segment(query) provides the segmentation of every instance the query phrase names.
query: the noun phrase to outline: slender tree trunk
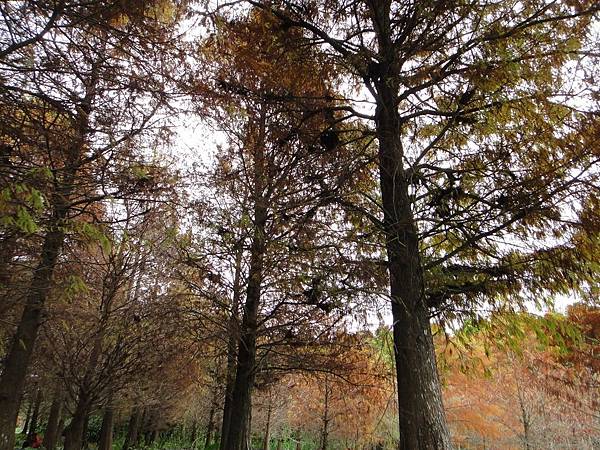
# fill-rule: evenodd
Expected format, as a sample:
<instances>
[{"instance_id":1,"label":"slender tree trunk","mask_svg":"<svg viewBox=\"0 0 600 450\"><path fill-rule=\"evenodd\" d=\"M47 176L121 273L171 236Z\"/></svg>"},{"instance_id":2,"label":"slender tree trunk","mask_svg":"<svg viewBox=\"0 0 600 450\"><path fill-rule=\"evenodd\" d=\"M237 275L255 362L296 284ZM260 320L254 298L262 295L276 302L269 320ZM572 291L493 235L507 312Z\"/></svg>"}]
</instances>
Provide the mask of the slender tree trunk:
<instances>
[{"instance_id":1,"label":"slender tree trunk","mask_svg":"<svg viewBox=\"0 0 600 450\"><path fill-rule=\"evenodd\" d=\"M32 414L34 401L29 400L31 401L28 402L28 406L26 414L26 418L21 434L27 436L28 434L29 429L29 425L31 421Z\"/></svg>"},{"instance_id":2,"label":"slender tree trunk","mask_svg":"<svg viewBox=\"0 0 600 450\"><path fill-rule=\"evenodd\" d=\"M323 409L322 422L321 441L320 450L327 450L328 445L330 417L329 412L329 404L331 389L327 374L325 379L324 394L324 405Z\"/></svg>"},{"instance_id":3,"label":"slender tree trunk","mask_svg":"<svg viewBox=\"0 0 600 450\"><path fill-rule=\"evenodd\" d=\"M98 450L112 450L113 437L114 419L114 412L113 407L109 405L105 409L104 411L102 424L100 432L100 438L98 448Z\"/></svg>"},{"instance_id":4,"label":"slender tree trunk","mask_svg":"<svg viewBox=\"0 0 600 450\"><path fill-rule=\"evenodd\" d=\"M232 415L224 450L245 450L248 445L247 441L249 437L248 423L251 411L251 398L255 377L256 343L258 324L258 315L261 296L261 288L263 277L263 262L266 249L266 240L265 233L267 218L267 206L263 191L264 182L264 152L265 120L263 112L259 120L257 137L254 141L254 199L254 213L253 222L254 230L250 252L250 263L243 315L238 352L236 377L231 401Z\"/></svg>"},{"instance_id":5,"label":"slender tree trunk","mask_svg":"<svg viewBox=\"0 0 600 450\"><path fill-rule=\"evenodd\" d=\"M42 401L43 395L42 390L38 387L36 394L35 401L27 435L28 439L32 441L32 439L36 433L38 422L40 407Z\"/></svg>"},{"instance_id":6,"label":"slender tree trunk","mask_svg":"<svg viewBox=\"0 0 600 450\"><path fill-rule=\"evenodd\" d=\"M204 449L207 449L210 445L212 441L212 435L214 427L215 402L213 400L211 403L211 407L209 415L209 420L208 420L206 437L204 447Z\"/></svg>"},{"instance_id":7,"label":"slender tree trunk","mask_svg":"<svg viewBox=\"0 0 600 450\"><path fill-rule=\"evenodd\" d=\"M238 322L238 315L237 311L240 303L241 297L242 264L243 250L243 246L241 240L237 246L236 251L235 270L231 311L228 327L229 334L228 339L226 384L220 440L220 450L225 450L225 445L229 431L232 411L231 404L235 381L236 363L236 359L239 340L239 336L237 324Z\"/></svg>"},{"instance_id":8,"label":"slender tree trunk","mask_svg":"<svg viewBox=\"0 0 600 450\"><path fill-rule=\"evenodd\" d=\"M195 449L196 447L197 433L198 425L196 420L194 420L192 424L190 436L190 440L193 448Z\"/></svg>"},{"instance_id":9,"label":"slender tree trunk","mask_svg":"<svg viewBox=\"0 0 600 450\"><path fill-rule=\"evenodd\" d=\"M59 431L59 427L62 409L62 394L58 388L54 395L50 410L43 441L44 448L47 450L54 450L58 441Z\"/></svg>"},{"instance_id":10,"label":"slender tree trunk","mask_svg":"<svg viewBox=\"0 0 600 450\"><path fill-rule=\"evenodd\" d=\"M128 450L134 447L137 443L138 434L141 422L142 422L142 412L141 407L135 406L130 417L127 433L123 446L123 450Z\"/></svg>"},{"instance_id":11,"label":"slender tree trunk","mask_svg":"<svg viewBox=\"0 0 600 450\"><path fill-rule=\"evenodd\" d=\"M524 396L523 388L522 388L519 376L516 369L513 371L516 384L516 389L519 406L521 414L521 422L523 429L523 446L524 450L532 450L530 427L531 429L531 417L528 410ZM509 355L510 360L513 361L512 355Z\"/></svg>"},{"instance_id":12,"label":"slender tree trunk","mask_svg":"<svg viewBox=\"0 0 600 450\"><path fill-rule=\"evenodd\" d=\"M272 408L272 395L269 391L269 399L267 413L267 419L265 428L265 432L263 446L263 450L270 450L271 430Z\"/></svg>"},{"instance_id":13,"label":"slender tree trunk","mask_svg":"<svg viewBox=\"0 0 600 450\"><path fill-rule=\"evenodd\" d=\"M378 94L376 110L376 130L379 146L380 185L384 215L384 228L389 272L398 395L400 441L399 450L425 450L450 449L451 445L443 407L429 318L429 310L426 303L417 229L412 211L408 188L409 184L403 166L403 149L401 141L401 125L398 110L398 77L385 75L399 71L396 52L392 43L390 18L390 2L373 2L370 6L381 59L382 77L374 82Z\"/></svg>"}]
</instances>

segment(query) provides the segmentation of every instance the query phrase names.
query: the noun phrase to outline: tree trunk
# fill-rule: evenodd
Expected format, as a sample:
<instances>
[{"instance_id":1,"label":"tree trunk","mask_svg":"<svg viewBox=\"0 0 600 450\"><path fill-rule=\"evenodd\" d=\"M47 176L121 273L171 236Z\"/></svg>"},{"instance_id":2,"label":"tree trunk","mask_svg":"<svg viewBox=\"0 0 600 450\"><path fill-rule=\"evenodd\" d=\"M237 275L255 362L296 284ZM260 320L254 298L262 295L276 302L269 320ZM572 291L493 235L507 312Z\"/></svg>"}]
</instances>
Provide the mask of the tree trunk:
<instances>
[{"instance_id":1,"label":"tree trunk","mask_svg":"<svg viewBox=\"0 0 600 450\"><path fill-rule=\"evenodd\" d=\"M411 207L408 182L403 167L403 150L401 140L401 127L398 109L398 77L384 76L374 82L378 94L375 119L379 150L380 185L384 215L384 229L389 272L398 396L400 440L399 450L433 450L451 448L450 440L444 412L429 319L429 311L425 300L422 268L420 258L418 233ZM396 51L391 41L390 2L373 2L371 14L376 30L383 74L398 72Z\"/></svg>"},{"instance_id":2,"label":"tree trunk","mask_svg":"<svg viewBox=\"0 0 600 450\"><path fill-rule=\"evenodd\" d=\"M47 450L54 450L58 441L59 431L59 427L62 409L62 395L58 389L56 390L53 401L51 405L43 441L44 448Z\"/></svg>"},{"instance_id":3,"label":"tree trunk","mask_svg":"<svg viewBox=\"0 0 600 450\"><path fill-rule=\"evenodd\" d=\"M272 407L272 401L271 392L269 392L269 400L267 412L267 420L266 424L265 431L263 446L263 450L270 450L271 430Z\"/></svg>"},{"instance_id":4,"label":"tree trunk","mask_svg":"<svg viewBox=\"0 0 600 450\"><path fill-rule=\"evenodd\" d=\"M192 448L195 449L197 445L196 446L197 434L198 427L196 419L194 420L192 424L190 436L190 440L192 445Z\"/></svg>"},{"instance_id":5,"label":"tree trunk","mask_svg":"<svg viewBox=\"0 0 600 450\"><path fill-rule=\"evenodd\" d=\"M81 450L84 443L84 436L86 432L86 425L89 413L89 403L88 398L84 396L80 396L74 413L72 419L65 432L64 450Z\"/></svg>"},{"instance_id":6,"label":"tree trunk","mask_svg":"<svg viewBox=\"0 0 600 450\"><path fill-rule=\"evenodd\" d=\"M228 338L227 361L227 368L225 396L221 429L220 443L219 450L225 450L226 437L228 436L232 410L231 403L235 381L236 362L236 358L239 340L238 327L237 328L238 316L237 311L240 303L241 293L242 264L243 246L241 240L236 249L235 270L231 311L228 327L229 334Z\"/></svg>"},{"instance_id":7,"label":"tree trunk","mask_svg":"<svg viewBox=\"0 0 600 450\"><path fill-rule=\"evenodd\" d=\"M331 390L327 374L325 379L324 394L324 405L322 419L321 443L320 450L327 450L328 445L329 429L330 418L329 411L329 403Z\"/></svg>"},{"instance_id":8,"label":"tree trunk","mask_svg":"<svg viewBox=\"0 0 600 450\"><path fill-rule=\"evenodd\" d=\"M31 421L32 414L34 401L29 400L31 401L28 402L28 406L26 414L26 419L22 430L21 433L22 434L26 436L28 435L29 425Z\"/></svg>"},{"instance_id":9,"label":"tree trunk","mask_svg":"<svg viewBox=\"0 0 600 450\"><path fill-rule=\"evenodd\" d=\"M429 313L424 296L423 278L418 243L418 237L408 194L408 184L402 166L402 149L399 136L400 126L393 92L379 89L380 100L376 110L380 165L380 183L381 187L392 306L393 332L397 381L400 437L399 450L451 449L442 400L429 319Z\"/></svg>"},{"instance_id":10,"label":"tree trunk","mask_svg":"<svg viewBox=\"0 0 600 450\"><path fill-rule=\"evenodd\" d=\"M247 293L242 324L241 337L238 352L236 377L232 396L231 409L237 413L231 415L230 429L226 439L225 450L245 450L245 441L244 437L250 412L251 396L254 383L255 371L257 326L262 278L262 271L264 248L264 228L266 220L266 208L260 206L256 208L255 230L251 253L251 260Z\"/></svg>"},{"instance_id":11,"label":"tree trunk","mask_svg":"<svg viewBox=\"0 0 600 450\"><path fill-rule=\"evenodd\" d=\"M214 427L214 423L215 405L214 401L212 402L211 403L211 407L209 415L209 420L208 420L206 437L204 447L204 449L207 449L210 445L212 441L212 435Z\"/></svg>"},{"instance_id":12,"label":"tree trunk","mask_svg":"<svg viewBox=\"0 0 600 450\"><path fill-rule=\"evenodd\" d=\"M38 387L36 394L35 401L27 435L28 439L31 441L36 433L38 425L38 421L40 408L43 396L42 390Z\"/></svg>"},{"instance_id":13,"label":"tree trunk","mask_svg":"<svg viewBox=\"0 0 600 450\"><path fill-rule=\"evenodd\" d=\"M101 424L100 437L98 446L98 450L112 450L113 437L114 417L114 411L112 406L107 406L104 411L102 425Z\"/></svg>"},{"instance_id":14,"label":"tree trunk","mask_svg":"<svg viewBox=\"0 0 600 450\"><path fill-rule=\"evenodd\" d=\"M123 446L123 450L128 450L134 447L137 443L139 429L142 421L142 412L140 407L135 406L132 412L129 422L127 434Z\"/></svg>"},{"instance_id":15,"label":"tree trunk","mask_svg":"<svg viewBox=\"0 0 600 450\"><path fill-rule=\"evenodd\" d=\"M6 357L2 374L0 380L0 450L14 450L14 432L26 375L41 321L42 312L51 284L52 277L64 240L64 233L59 225L65 217L66 211L61 211L53 221L56 225L47 232L44 241L40 260L35 270L23 312L9 351Z\"/></svg>"},{"instance_id":16,"label":"tree trunk","mask_svg":"<svg viewBox=\"0 0 600 450\"><path fill-rule=\"evenodd\" d=\"M253 175L254 187L254 216L253 220L254 230L250 252L250 263L243 315L238 352L236 377L231 402L231 410L236 412L231 417L229 432L226 436L224 450L245 450L248 445L247 441L250 436L248 425L251 409L251 398L255 377L256 343L258 324L258 316L263 276L263 262L266 249L266 240L265 233L267 218L267 205L264 196L264 152L265 120L264 113L261 113L258 128L258 134L254 146L254 171Z\"/></svg>"}]
</instances>

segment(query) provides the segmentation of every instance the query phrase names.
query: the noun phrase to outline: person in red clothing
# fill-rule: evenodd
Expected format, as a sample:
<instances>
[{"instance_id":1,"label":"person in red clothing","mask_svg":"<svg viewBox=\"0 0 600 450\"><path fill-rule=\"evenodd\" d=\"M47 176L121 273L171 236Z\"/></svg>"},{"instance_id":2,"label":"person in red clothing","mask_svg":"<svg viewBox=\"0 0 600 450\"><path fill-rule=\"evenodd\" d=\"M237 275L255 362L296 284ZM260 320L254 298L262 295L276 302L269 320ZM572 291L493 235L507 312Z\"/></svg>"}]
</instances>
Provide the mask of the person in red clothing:
<instances>
[{"instance_id":1,"label":"person in red clothing","mask_svg":"<svg viewBox=\"0 0 600 450\"><path fill-rule=\"evenodd\" d=\"M32 437L31 435L28 439L26 439L22 446L23 450L25 448L40 448L42 444L42 438L36 433L34 433Z\"/></svg>"},{"instance_id":2,"label":"person in red clothing","mask_svg":"<svg viewBox=\"0 0 600 450\"><path fill-rule=\"evenodd\" d=\"M42 439L38 434L34 434L31 445L32 448L40 448L42 444Z\"/></svg>"}]
</instances>

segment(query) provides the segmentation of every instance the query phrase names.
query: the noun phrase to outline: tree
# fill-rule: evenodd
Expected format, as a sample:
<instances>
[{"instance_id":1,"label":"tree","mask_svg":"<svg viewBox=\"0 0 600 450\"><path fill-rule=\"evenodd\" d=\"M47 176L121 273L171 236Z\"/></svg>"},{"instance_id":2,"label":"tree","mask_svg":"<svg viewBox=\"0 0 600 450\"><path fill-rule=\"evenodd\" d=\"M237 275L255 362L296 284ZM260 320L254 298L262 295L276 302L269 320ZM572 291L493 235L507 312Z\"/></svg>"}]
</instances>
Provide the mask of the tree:
<instances>
[{"instance_id":1,"label":"tree","mask_svg":"<svg viewBox=\"0 0 600 450\"><path fill-rule=\"evenodd\" d=\"M290 46L271 18L260 12L223 25L205 44L204 51L214 67L214 80L198 84L198 91L219 105L211 114L219 119L218 126L226 131L228 140L219 157L217 189L218 200L241 216L217 225L217 231L237 258L246 256L245 300L241 300L242 312L236 338L237 358L235 384L225 403L231 402L231 410L242 413L233 415L226 431L229 414L225 409L222 436L224 448L241 448L246 445L252 390L258 371L267 370L269 357L275 345L293 341L300 347L302 337L315 340L339 317L341 298L349 295L349 288L342 286L344 275L335 257L347 232L342 226L337 234L331 223L340 219L328 207L332 202L332 192L341 190L340 185L351 185L350 181L367 163L362 158L352 159L344 149L336 128L336 108L328 84L329 67L318 52ZM244 42L251 36L259 39L263 50L258 54ZM307 70L306 61L313 61L321 68L318 75ZM361 136L354 130L348 130L346 135L358 141ZM238 230L226 228L237 223L243 226ZM278 78L283 70L287 75L286 81Z\"/></svg>"},{"instance_id":2,"label":"tree","mask_svg":"<svg viewBox=\"0 0 600 450\"><path fill-rule=\"evenodd\" d=\"M597 156L589 153L587 131L597 129L597 118L590 109L583 110L563 99L577 97L578 88L595 105L590 83L596 69L589 63L594 54L589 32L598 4L529 1L516 8L512 4L492 2L416 2L364 1L323 3L285 1L276 3L253 0L246 2L278 19L281 29L308 45L316 45L332 53L337 68L372 96L374 115L356 114L370 121L378 142L379 192L374 201L383 220L374 221L385 240L396 353L400 439L399 449L451 448L443 410L429 318L438 310L473 311L473 301L522 287L516 280L557 277L565 265L573 268L570 284L585 280L590 260L560 259L561 245L525 252L511 242L530 243L579 225L560 216L561 208L578 208L571 198L585 199L588 185L594 185ZM569 60L578 59L585 68L576 74L577 82L569 86L565 77ZM550 289L566 289L563 279ZM501 247L494 240L505 237Z\"/></svg>"}]
</instances>

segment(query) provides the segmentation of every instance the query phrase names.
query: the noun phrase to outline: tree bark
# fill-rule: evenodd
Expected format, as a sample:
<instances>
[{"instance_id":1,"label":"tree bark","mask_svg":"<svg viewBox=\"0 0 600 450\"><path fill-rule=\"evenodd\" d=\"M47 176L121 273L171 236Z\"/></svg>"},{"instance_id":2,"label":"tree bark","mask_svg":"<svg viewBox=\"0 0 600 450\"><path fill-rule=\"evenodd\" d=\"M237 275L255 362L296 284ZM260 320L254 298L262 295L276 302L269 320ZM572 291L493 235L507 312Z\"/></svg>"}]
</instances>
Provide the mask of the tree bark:
<instances>
[{"instance_id":1,"label":"tree bark","mask_svg":"<svg viewBox=\"0 0 600 450\"><path fill-rule=\"evenodd\" d=\"M243 252L243 246L241 240L236 249L235 270L231 311L228 327L229 334L228 338L227 361L227 369L225 395L219 449L225 450L226 439L229 434L229 429L232 411L231 404L235 380L236 362L236 358L239 341L238 326L237 328L238 316L237 311L240 303L241 297L242 260Z\"/></svg>"},{"instance_id":2,"label":"tree bark","mask_svg":"<svg viewBox=\"0 0 600 450\"><path fill-rule=\"evenodd\" d=\"M397 55L391 39L390 2L373 2L370 7L381 59L382 78L373 81L377 93L375 118L379 152L380 185L384 215L384 223L390 287L397 382L400 438L399 450L439 450L452 448L444 412L429 319L429 312L424 294L423 274L420 256L418 232L412 211L409 193L409 184L404 171L400 116L398 112L399 77L386 75L399 73Z\"/></svg>"},{"instance_id":3,"label":"tree bark","mask_svg":"<svg viewBox=\"0 0 600 450\"><path fill-rule=\"evenodd\" d=\"M99 441L98 450L112 450L113 437L114 417L114 411L112 406L107 406L104 411L102 424L100 432L100 437Z\"/></svg>"},{"instance_id":4,"label":"tree bark","mask_svg":"<svg viewBox=\"0 0 600 450\"><path fill-rule=\"evenodd\" d=\"M324 394L324 404L323 411L322 420L321 441L320 450L327 450L328 445L329 429L330 418L329 411L329 404L331 389L327 374L325 379Z\"/></svg>"},{"instance_id":5,"label":"tree bark","mask_svg":"<svg viewBox=\"0 0 600 450\"><path fill-rule=\"evenodd\" d=\"M269 399L267 413L267 420L265 429L265 433L263 445L263 450L270 450L271 430L272 407L272 395L270 391L269 394Z\"/></svg>"},{"instance_id":6,"label":"tree bark","mask_svg":"<svg viewBox=\"0 0 600 450\"><path fill-rule=\"evenodd\" d=\"M40 407L42 401L43 395L42 391L39 387L36 392L35 402L34 405L29 425L27 436L30 441L31 441L36 433L38 422Z\"/></svg>"},{"instance_id":7,"label":"tree bark","mask_svg":"<svg viewBox=\"0 0 600 450\"><path fill-rule=\"evenodd\" d=\"M26 436L28 435L29 425L31 420L33 408L34 401L29 400L31 401L28 402L28 406L26 414L26 418L21 434Z\"/></svg>"},{"instance_id":8,"label":"tree bark","mask_svg":"<svg viewBox=\"0 0 600 450\"><path fill-rule=\"evenodd\" d=\"M208 448L212 441L212 435L214 427L214 423L215 405L214 401L212 402L211 403L211 407L209 415L209 420L208 420L206 437L204 446L204 450Z\"/></svg>"},{"instance_id":9,"label":"tree bark","mask_svg":"<svg viewBox=\"0 0 600 450\"><path fill-rule=\"evenodd\" d=\"M429 313L424 295L423 277L419 251L417 231L408 194L408 183L404 176L402 161L403 152L400 140L400 126L394 91L385 86L380 86L376 113L380 166L380 182L384 212L384 222L392 307L393 329L398 396L400 440L399 450L433 450L451 448L442 400L429 319Z\"/></svg>"},{"instance_id":10,"label":"tree bark","mask_svg":"<svg viewBox=\"0 0 600 450\"><path fill-rule=\"evenodd\" d=\"M65 435L64 450L81 450L84 443L84 435L86 431L86 425L88 418L90 407L88 396L80 395L71 422L65 430Z\"/></svg>"},{"instance_id":11,"label":"tree bark","mask_svg":"<svg viewBox=\"0 0 600 450\"><path fill-rule=\"evenodd\" d=\"M123 450L128 450L136 445L139 429L142 419L142 412L140 407L135 406L130 417L127 433L123 446Z\"/></svg>"},{"instance_id":12,"label":"tree bark","mask_svg":"<svg viewBox=\"0 0 600 450\"><path fill-rule=\"evenodd\" d=\"M54 450L58 441L59 431L59 427L62 409L62 395L58 388L54 395L54 398L51 405L50 410L43 441L44 448L47 450Z\"/></svg>"},{"instance_id":13,"label":"tree bark","mask_svg":"<svg viewBox=\"0 0 600 450\"><path fill-rule=\"evenodd\" d=\"M236 413L232 414L228 433L225 437L225 450L245 450L248 445L247 441L249 437L248 423L251 411L251 398L255 377L256 343L258 324L258 316L263 276L263 262L266 249L266 239L265 234L267 218L267 206L263 191L264 181L264 152L265 120L263 112L259 120L258 132L254 147L254 215L253 222L254 230L250 252L250 263L244 308L238 350L236 377L232 394L231 407Z\"/></svg>"}]
</instances>

